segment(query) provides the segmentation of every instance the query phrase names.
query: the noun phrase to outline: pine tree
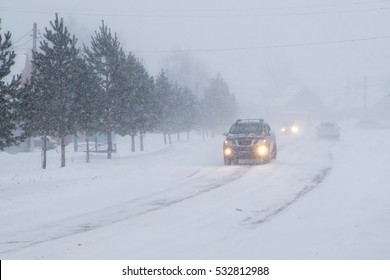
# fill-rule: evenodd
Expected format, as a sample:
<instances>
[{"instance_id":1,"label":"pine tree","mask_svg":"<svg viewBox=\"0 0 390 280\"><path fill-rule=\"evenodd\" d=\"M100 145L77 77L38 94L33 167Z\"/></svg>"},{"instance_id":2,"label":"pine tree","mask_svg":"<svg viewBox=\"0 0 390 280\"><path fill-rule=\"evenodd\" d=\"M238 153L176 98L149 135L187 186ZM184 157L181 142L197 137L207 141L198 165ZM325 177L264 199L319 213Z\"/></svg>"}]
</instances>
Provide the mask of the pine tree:
<instances>
[{"instance_id":1,"label":"pine tree","mask_svg":"<svg viewBox=\"0 0 390 280\"><path fill-rule=\"evenodd\" d=\"M138 125L140 141L140 150L143 151L144 149L143 137L147 131L152 131L156 126L157 119L157 115L154 108L156 101L153 78L150 76L142 64L138 60L136 64L137 72L137 88L136 86L137 105Z\"/></svg>"},{"instance_id":2,"label":"pine tree","mask_svg":"<svg viewBox=\"0 0 390 280\"><path fill-rule=\"evenodd\" d=\"M112 132L114 132L118 129L119 125L115 120L117 118L121 102L120 98L124 90L123 69L123 62L125 59L125 55L121 47L116 34L113 35L106 25L103 22L99 32L95 32L95 36L91 38L91 48L84 46L85 58L93 71L99 76L99 84L103 92L101 103L103 107L103 111L101 118L100 131L107 133L107 158L110 159L113 150L112 137Z\"/></svg>"},{"instance_id":3,"label":"pine tree","mask_svg":"<svg viewBox=\"0 0 390 280\"><path fill-rule=\"evenodd\" d=\"M116 132L122 136L129 135L131 138L131 151L135 153L135 137L138 131L138 110L139 112L136 93L138 80L137 80L138 76L136 72L137 71L136 66L137 61L135 57L130 53L122 62L121 66L122 66L121 74L123 74L122 87L121 86L122 92L117 94L121 97L115 100L120 102L116 105L117 109L117 113L114 117L116 123L120 124L117 128Z\"/></svg>"},{"instance_id":4,"label":"pine tree","mask_svg":"<svg viewBox=\"0 0 390 280\"><path fill-rule=\"evenodd\" d=\"M171 139L172 127L174 116L175 100L173 92L173 86L171 82L167 77L164 71L165 70L161 70L156 80L155 87L156 103L155 108L158 115L158 122L159 120L158 127L162 132L164 136L164 144L168 143L166 137L169 136L169 143L171 143Z\"/></svg>"},{"instance_id":5,"label":"pine tree","mask_svg":"<svg viewBox=\"0 0 390 280\"><path fill-rule=\"evenodd\" d=\"M187 140L189 137L189 132L195 125L197 121L197 98L188 87L182 87L175 83L171 87L171 99L174 101L169 112L169 125L170 131L177 133L177 140L180 141L180 132L187 132Z\"/></svg>"},{"instance_id":6,"label":"pine tree","mask_svg":"<svg viewBox=\"0 0 390 280\"><path fill-rule=\"evenodd\" d=\"M47 160L46 154L47 150L47 138L52 132L50 124L52 120L51 115L52 117L53 112L47 102L45 95L44 90L36 86L39 82L39 76L36 76L34 69L32 73L31 81L27 81L27 83L22 89L20 93L20 104L18 112L20 125L23 131L22 138L25 139L29 137L37 136L41 137L43 142L42 153L42 168L46 170Z\"/></svg>"},{"instance_id":7,"label":"pine tree","mask_svg":"<svg viewBox=\"0 0 390 280\"><path fill-rule=\"evenodd\" d=\"M230 91L228 86L220 74L219 74L210 81L210 85L205 89L204 94L202 117L208 129L214 131L222 126L224 126L231 122L233 118L234 119L237 112L237 106L234 95Z\"/></svg>"},{"instance_id":8,"label":"pine tree","mask_svg":"<svg viewBox=\"0 0 390 280\"><path fill-rule=\"evenodd\" d=\"M13 135L16 128L16 113L15 109L16 103L16 96L21 82L21 75L14 76L10 82L6 81L11 72L11 68L15 62L15 52L10 50L11 44L11 32L6 32L3 37L0 33L0 150L1 150L16 143L18 138ZM1 32L1 25L0 27ZM0 23L1 24L1 18Z\"/></svg>"},{"instance_id":9,"label":"pine tree","mask_svg":"<svg viewBox=\"0 0 390 280\"><path fill-rule=\"evenodd\" d=\"M54 22L50 21L51 29L45 28L44 40L40 42L40 50L33 53L31 82L24 93L23 101L24 115L23 127L26 134L35 135L40 134L45 137L51 135L59 138L61 145L61 167L65 167L65 137L74 133L76 129L76 115L77 113L75 100L77 95L81 94L79 86L82 81L80 81L79 58L79 51L76 47L76 40L75 36L71 36L64 24L62 19L56 14ZM44 158L46 157L46 150L44 147ZM44 160L44 169L46 165Z\"/></svg>"},{"instance_id":10,"label":"pine tree","mask_svg":"<svg viewBox=\"0 0 390 280\"><path fill-rule=\"evenodd\" d=\"M187 132L187 141L189 138L189 132L194 128L198 121L198 112L197 108L198 104L197 99L196 97L188 87L185 87L181 89L181 90L179 98L180 98L180 115L179 117L180 123L179 127L180 131L184 131Z\"/></svg>"},{"instance_id":11,"label":"pine tree","mask_svg":"<svg viewBox=\"0 0 390 280\"><path fill-rule=\"evenodd\" d=\"M102 113L102 91L99 85L99 79L94 71L86 63L84 59L78 59L79 67L76 69L80 72L77 75L80 81L78 88L79 94L76 95L75 102L75 107L77 112L76 116L77 130L85 132L86 142L86 162L90 162L90 147L89 149L90 136L94 133L98 132L100 128L100 117Z\"/></svg>"},{"instance_id":12,"label":"pine tree","mask_svg":"<svg viewBox=\"0 0 390 280\"><path fill-rule=\"evenodd\" d=\"M120 112L118 115L118 122L120 125L117 131L121 136L130 135L131 139L131 149L133 153L135 150L135 137L139 132L140 140L140 144L141 152L143 149L143 137L146 132L151 129L151 124L153 116L152 107L152 99L153 81L142 64L130 53L125 61L123 73L125 74L124 80L126 83L121 100L122 106L119 108Z\"/></svg>"},{"instance_id":13,"label":"pine tree","mask_svg":"<svg viewBox=\"0 0 390 280\"><path fill-rule=\"evenodd\" d=\"M19 104L18 115L19 123L23 132L22 139L38 136L42 138L43 145L42 148L42 168L46 170L47 160L46 154L47 150L47 138L52 132L51 122L53 121L52 116L54 113L47 99L47 93L49 89L44 87L45 83L45 76L40 74L39 70L33 67L30 80L28 80L20 92L19 99ZM33 56L34 58L34 51Z\"/></svg>"}]
</instances>

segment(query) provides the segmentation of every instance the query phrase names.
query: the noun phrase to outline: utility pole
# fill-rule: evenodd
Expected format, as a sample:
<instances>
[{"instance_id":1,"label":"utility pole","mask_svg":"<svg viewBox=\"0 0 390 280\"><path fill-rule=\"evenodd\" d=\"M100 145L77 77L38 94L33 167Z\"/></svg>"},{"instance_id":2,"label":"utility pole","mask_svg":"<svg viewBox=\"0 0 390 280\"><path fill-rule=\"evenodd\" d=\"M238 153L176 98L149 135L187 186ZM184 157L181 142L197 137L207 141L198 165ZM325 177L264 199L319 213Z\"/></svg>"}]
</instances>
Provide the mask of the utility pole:
<instances>
[{"instance_id":1,"label":"utility pole","mask_svg":"<svg viewBox=\"0 0 390 280\"><path fill-rule=\"evenodd\" d=\"M37 23L34 22L33 25L32 35L33 41L33 46L32 50L35 51L36 51L37 39L38 35L37 28ZM30 137L26 139L27 147L28 152L33 152L34 148L34 142L32 138Z\"/></svg>"},{"instance_id":2,"label":"utility pole","mask_svg":"<svg viewBox=\"0 0 390 280\"><path fill-rule=\"evenodd\" d=\"M33 40L33 51L36 51L36 47L37 35L37 23L33 23L33 36L32 34Z\"/></svg>"}]
</instances>

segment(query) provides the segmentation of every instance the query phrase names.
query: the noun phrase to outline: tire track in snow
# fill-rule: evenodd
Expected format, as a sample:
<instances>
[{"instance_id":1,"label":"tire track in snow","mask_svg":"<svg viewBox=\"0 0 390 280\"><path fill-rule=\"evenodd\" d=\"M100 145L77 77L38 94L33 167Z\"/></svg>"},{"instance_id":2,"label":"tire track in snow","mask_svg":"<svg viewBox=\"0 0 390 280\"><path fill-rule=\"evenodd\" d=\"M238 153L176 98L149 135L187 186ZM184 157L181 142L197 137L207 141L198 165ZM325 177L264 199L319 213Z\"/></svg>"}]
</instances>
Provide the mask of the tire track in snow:
<instances>
[{"instance_id":1,"label":"tire track in snow","mask_svg":"<svg viewBox=\"0 0 390 280\"><path fill-rule=\"evenodd\" d=\"M23 231L5 233L0 236L2 247L7 247L1 249L0 255L24 249L47 242L56 240L91 231L135 218L180 203L221 188L226 185L243 177L253 166L247 165L242 166L221 166L208 170L197 170L185 178L179 179L175 185L162 191L137 198L112 206L87 213L23 229ZM236 169L226 176L213 178L212 175L225 169L232 169L232 167ZM278 149L280 151L284 150L284 145Z\"/></svg>"},{"instance_id":2,"label":"tire track in snow","mask_svg":"<svg viewBox=\"0 0 390 280\"><path fill-rule=\"evenodd\" d=\"M253 225L258 225L263 224L269 221L279 214L286 210L289 207L307 194L314 189L320 185L329 174L333 167L325 167L313 176L310 182L306 185L297 193L289 200L285 201L282 205L277 207L261 211L262 212L267 212L263 217L254 219L252 218L248 218L243 222L249 222Z\"/></svg>"},{"instance_id":3,"label":"tire track in snow","mask_svg":"<svg viewBox=\"0 0 390 280\"><path fill-rule=\"evenodd\" d=\"M334 155L333 154L332 149L339 141L333 141L328 143L327 150L325 154L327 159L329 162L329 166L322 168L312 176L309 182L305 185L296 193L289 199L285 200L280 206L280 204L272 205L265 209L257 211L252 211L256 213L256 217L251 216L243 220L242 224L245 225L257 226L265 223L273 219L274 217L283 212L293 204L302 198L307 194L319 186L326 178L330 173L332 169ZM243 211L240 209L235 209L238 211Z\"/></svg>"},{"instance_id":4,"label":"tire track in snow","mask_svg":"<svg viewBox=\"0 0 390 280\"><path fill-rule=\"evenodd\" d=\"M214 174L216 170L221 170L225 167L219 167L203 176L186 182L182 182L175 186L164 190L157 193L134 199L120 204L77 216L68 218L26 229L22 232L10 232L1 236L0 235L1 243L5 247L9 247L1 250L0 254L5 254L34 246L43 243L98 229L104 227L150 213L199 196L220 188L244 176L251 168L251 166L241 166L227 176L209 179L207 177L208 174ZM178 194L177 189L182 189Z\"/></svg>"}]
</instances>

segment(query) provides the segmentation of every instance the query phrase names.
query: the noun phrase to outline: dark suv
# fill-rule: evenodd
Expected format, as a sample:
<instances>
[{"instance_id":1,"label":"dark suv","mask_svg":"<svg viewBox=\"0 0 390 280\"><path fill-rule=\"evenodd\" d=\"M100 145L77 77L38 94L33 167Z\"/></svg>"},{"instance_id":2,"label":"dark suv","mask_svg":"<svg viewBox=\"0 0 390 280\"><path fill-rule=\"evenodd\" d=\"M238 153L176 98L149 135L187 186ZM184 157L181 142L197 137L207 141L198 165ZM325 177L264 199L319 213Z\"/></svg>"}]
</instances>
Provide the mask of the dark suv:
<instances>
[{"instance_id":1,"label":"dark suv","mask_svg":"<svg viewBox=\"0 0 390 280\"><path fill-rule=\"evenodd\" d=\"M240 160L245 160L260 164L267 163L272 159L276 158L277 152L277 148L275 135L271 130L270 126L262 119L238 119L231 127L229 131L226 135L226 139L224 142L223 147L224 161L225 165L238 164Z\"/></svg>"}]
</instances>

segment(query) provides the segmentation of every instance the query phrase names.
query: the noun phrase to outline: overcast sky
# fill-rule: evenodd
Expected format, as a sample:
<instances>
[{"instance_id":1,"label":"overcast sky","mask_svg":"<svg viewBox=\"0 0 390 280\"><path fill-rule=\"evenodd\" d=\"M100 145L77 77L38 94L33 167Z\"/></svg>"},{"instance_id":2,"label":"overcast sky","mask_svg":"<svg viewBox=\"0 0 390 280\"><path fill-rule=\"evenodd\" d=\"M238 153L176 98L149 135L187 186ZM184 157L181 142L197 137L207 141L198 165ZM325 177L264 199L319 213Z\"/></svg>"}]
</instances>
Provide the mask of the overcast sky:
<instances>
[{"instance_id":1,"label":"overcast sky","mask_svg":"<svg viewBox=\"0 0 390 280\"><path fill-rule=\"evenodd\" d=\"M331 97L333 101L344 98L348 90L357 91L367 76L368 91L373 93L387 90L385 84L389 81L390 69L390 0L384 0L266 0L187 0L141 0L137 1L121 0L69 0L65 1L41 0L0 0L0 12L2 32L11 30L17 53L23 55L32 45L29 35L35 21L42 35L57 11L63 17L72 34L76 34L80 41L88 42L92 33L100 27L102 19L118 35L125 50L130 51L142 59L152 75L156 75L162 66L161 62L172 50L190 50L190 56L202 62L211 76L220 71L239 101L246 103L260 100L264 93L291 87L307 86L319 94L325 99Z\"/></svg>"}]
</instances>

